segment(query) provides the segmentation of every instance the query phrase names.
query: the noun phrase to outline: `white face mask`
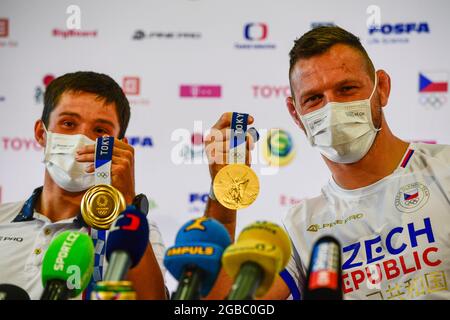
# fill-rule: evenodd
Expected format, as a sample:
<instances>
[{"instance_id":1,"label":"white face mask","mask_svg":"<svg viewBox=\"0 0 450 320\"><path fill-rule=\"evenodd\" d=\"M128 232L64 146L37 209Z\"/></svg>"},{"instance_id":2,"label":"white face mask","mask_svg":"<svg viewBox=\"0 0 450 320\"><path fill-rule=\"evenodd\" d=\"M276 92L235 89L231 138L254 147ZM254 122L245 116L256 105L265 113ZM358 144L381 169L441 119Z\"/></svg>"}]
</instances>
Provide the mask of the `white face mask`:
<instances>
[{"instance_id":1,"label":"white face mask","mask_svg":"<svg viewBox=\"0 0 450 320\"><path fill-rule=\"evenodd\" d=\"M307 136L311 145L319 150L319 152L330 160L337 163L353 163L358 161L364 157L370 149L379 130L374 127L371 114L371 106L370 101L375 91L377 84L377 77L375 73L375 85L369 99L347 102L329 102L324 107L302 116L300 118L306 130Z\"/></svg>"},{"instance_id":2,"label":"white face mask","mask_svg":"<svg viewBox=\"0 0 450 320\"><path fill-rule=\"evenodd\" d=\"M94 144L96 142L81 134L69 135L56 133L49 131L46 130L46 144L44 154L44 162L47 170L55 183L64 190L71 192L79 192L87 189L94 185L94 174L85 171L91 163L80 163L75 160L76 152L79 149L84 146Z\"/></svg>"}]
</instances>

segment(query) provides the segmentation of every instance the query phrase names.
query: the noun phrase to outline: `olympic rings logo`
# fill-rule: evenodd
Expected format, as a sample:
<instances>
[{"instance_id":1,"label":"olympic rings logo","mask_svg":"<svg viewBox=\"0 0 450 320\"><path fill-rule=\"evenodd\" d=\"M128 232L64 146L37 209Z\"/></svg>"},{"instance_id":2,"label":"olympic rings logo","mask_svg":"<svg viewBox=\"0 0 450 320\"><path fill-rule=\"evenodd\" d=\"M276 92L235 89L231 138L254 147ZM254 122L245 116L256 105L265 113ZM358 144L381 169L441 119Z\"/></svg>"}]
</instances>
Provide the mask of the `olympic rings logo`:
<instances>
[{"instance_id":1,"label":"olympic rings logo","mask_svg":"<svg viewBox=\"0 0 450 320\"><path fill-rule=\"evenodd\" d=\"M109 177L109 173L105 172L97 172L96 174L98 178L102 178L104 179Z\"/></svg>"},{"instance_id":2,"label":"olympic rings logo","mask_svg":"<svg viewBox=\"0 0 450 320\"><path fill-rule=\"evenodd\" d=\"M447 103L447 98L445 94L421 94L419 98L419 101L421 105L428 105L434 108L434 109L438 109Z\"/></svg>"}]
</instances>

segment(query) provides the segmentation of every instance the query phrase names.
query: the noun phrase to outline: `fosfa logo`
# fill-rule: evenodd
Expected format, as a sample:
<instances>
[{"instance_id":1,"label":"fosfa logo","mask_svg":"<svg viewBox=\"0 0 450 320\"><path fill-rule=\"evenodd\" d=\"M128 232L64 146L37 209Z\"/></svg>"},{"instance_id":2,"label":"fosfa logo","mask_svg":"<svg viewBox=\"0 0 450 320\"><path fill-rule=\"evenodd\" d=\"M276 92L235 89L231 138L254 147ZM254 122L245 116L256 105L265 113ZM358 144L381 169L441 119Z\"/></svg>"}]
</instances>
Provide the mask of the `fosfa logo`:
<instances>
[{"instance_id":1,"label":"fosfa logo","mask_svg":"<svg viewBox=\"0 0 450 320\"><path fill-rule=\"evenodd\" d=\"M409 213L415 212L424 206L427 202L430 196L429 190L426 186L419 182L408 184L400 188L395 198L395 205L398 210L402 212Z\"/></svg>"},{"instance_id":2,"label":"fosfa logo","mask_svg":"<svg viewBox=\"0 0 450 320\"><path fill-rule=\"evenodd\" d=\"M235 43L235 49L275 49L276 45L272 43L268 43L267 41L269 37L269 28L267 24L263 22L252 22L246 23L243 27L243 35L244 43Z\"/></svg>"},{"instance_id":3,"label":"fosfa logo","mask_svg":"<svg viewBox=\"0 0 450 320\"><path fill-rule=\"evenodd\" d=\"M188 213L197 215L203 213L204 211L209 198L209 194L207 193L190 193L189 196L189 202Z\"/></svg>"},{"instance_id":4,"label":"fosfa logo","mask_svg":"<svg viewBox=\"0 0 450 320\"><path fill-rule=\"evenodd\" d=\"M436 71L434 72L419 72L419 102L422 106L429 107L434 109L438 109L447 104L448 98L448 73L444 71Z\"/></svg>"},{"instance_id":5,"label":"fosfa logo","mask_svg":"<svg viewBox=\"0 0 450 320\"><path fill-rule=\"evenodd\" d=\"M129 136L131 137L127 137L128 143L135 148L137 147L144 148L151 148L154 146L153 143L153 138L149 136Z\"/></svg>"},{"instance_id":6,"label":"fosfa logo","mask_svg":"<svg viewBox=\"0 0 450 320\"><path fill-rule=\"evenodd\" d=\"M407 23L398 23L390 24L392 23L375 24L368 26L369 40L369 44L387 44L408 43L413 36L419 35L430 34L430 28L428 22L409 22Z\"/></svg>"},{"instance_id":7,"label":"fosfa logo","mask_svg":"<svg viewBox=\"0 0 450 320\"><path fill-rule=\"evenodd\" d=\"M424 22L418 23L406 23L388 24L390 23L378 25L374 24L369 27L369 33L370 35L378 33L385 35L402 34L408 34L415 33L419 34L424 33L429 33L430 29L428 23Z\"/></svg>"},{"instance_id":8,"label":"fosfa logo","mask_svg":"<svg viewBox=\"0 0 450 320\"><path fill-rule=\"evenodd\" d=\"M38 85L35 89L34 95L35 103L37 104L41 104L43 101L44 94L47 87L55 78L56 77L52 74L46 74L42 79L42 85Z\"/></svg>"}]
</instances>

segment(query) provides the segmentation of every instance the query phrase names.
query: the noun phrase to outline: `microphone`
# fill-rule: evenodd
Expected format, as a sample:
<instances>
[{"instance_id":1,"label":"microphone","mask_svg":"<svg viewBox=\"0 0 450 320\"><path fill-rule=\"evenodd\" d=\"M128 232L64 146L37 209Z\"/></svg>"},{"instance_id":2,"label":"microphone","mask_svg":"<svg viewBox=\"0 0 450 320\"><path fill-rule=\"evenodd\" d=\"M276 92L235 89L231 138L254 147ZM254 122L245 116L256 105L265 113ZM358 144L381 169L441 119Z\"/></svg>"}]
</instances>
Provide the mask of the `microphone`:
<instances>
[{"instance_id":1,"label":"microphone","mask_svg":"<svg viewBox=\"0 0 450 320\"><path fill-rule=\"evenodd\" d=\"M213 218L202 217L190 221L183 225L177 234L174 246L170 247L166 252L164 260L164 265L174 278L179 281L178 287L176 291L172 296L172 300L197 300L209 294L215 282L221 267L221 259L223 251L231 242L228 232L222 224Z\"/></svg>"},{"instance_id":2,"label":"microphone","mask_svg":"<svg viewBox=\"0 0 450 320\"><path fill-rule=\"evenodd\" d=\"M290 258L292 249L290 240L287 234L281 227L274 223L266 221L259 221L251 224L242 230L235 244L228 247L223 254L222 261L225 271L235 280L228 296L226 300L245 300L263 296L270 289L274 282L276 275L284 269Z\"/></svg>"},{"instance_id":3,"label":"microphone","mask_svg":"<svg viewBox=\"0 0 450 320\"><path fill-rule=\"evenodd\" d=\"M44 291L40 300L65 300L76 297L86 288L93 273L94 259L94 249L92 241L90 237L83 233L72 231L65 231L56 237L50 245L43 259L42 272L42 282L44 287Z\"/></svg>"},{"instance_id":4,"label":"microphone","mask_svg":"<svg viewBox=\"0 0 450 320\"><path fill-rule=\"evenodd\" d=\"M0 301L3 300L30 300L30 297L27 292L23 289L15 285L9 284L0 284Z\"/></svg>"},{"instance_id":5,"label":"microphone","mask_svg":"<svg viewBox=\"0 0 450 320\"><path fill-rule=\"evenodd\" d=\"M103 281L120 281L124 280L129 269L133 268L139 263L145 252L149 241L149 226L145 215L139 210L132 206L128 206L117 218L109 230L106 249L106 257L108 262L108 266Z\"/></svg>"},{"instance_id":6,"label":"microphone","mask_svg":"<svg viewBox=\"0 0 450 320\"><path fill-rule=\"evenodd\" d=\"M323 236L316 241L313 247L308 271L307 273L305 290L304 295L304 300L343 300L342 286L341 251L341 245L334 237L328 236Z\"/></svg>"}]
</instances>

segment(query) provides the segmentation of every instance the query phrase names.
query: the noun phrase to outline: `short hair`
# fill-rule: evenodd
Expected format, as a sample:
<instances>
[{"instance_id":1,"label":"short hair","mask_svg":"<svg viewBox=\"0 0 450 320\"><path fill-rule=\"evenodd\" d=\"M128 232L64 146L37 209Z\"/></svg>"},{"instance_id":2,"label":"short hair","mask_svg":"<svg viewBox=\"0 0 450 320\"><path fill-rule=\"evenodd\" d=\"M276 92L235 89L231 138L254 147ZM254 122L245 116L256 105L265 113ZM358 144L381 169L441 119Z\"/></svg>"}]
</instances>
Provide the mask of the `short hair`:
<instances>
[{"instance_id":1,"label":"short hair","mask_svg":"<svg viewBox=\"0 0 450 320\"><path fill-rule=\"evenodd\" d=\"M59 102L63 93L69 92L76 93L83 92L95 94L98 99L104 100L106 104L114 103L119 121L120 126L119 139L123 138L127 129L130 117L130 109L129 102L126 97L121 88L109 75L88 71L79 71L72 73L67 73L51 81L45 91L44 100L44 107L41 119L47 127L48 126L50 115Z\"/></svg>"},{"instance_id":2,"label":"short hair","mask_svg":"<svg viewBox=\"0 0 450 320\"><path fill-rule=\"evenodd\" d=\"M301 59L307 59L311 57L325 53L327 51L336 44L342 44L347 45L357 50L362 56L366 62L369 75L373 78L374 77L375 69L371 59L362 45L358 37L338 26L320 26L309 31L296 40L294 41L294 45L289 54L290 59L289 76L289 81L293 69L296 63Z\"/></svg>"}]
</instances>

